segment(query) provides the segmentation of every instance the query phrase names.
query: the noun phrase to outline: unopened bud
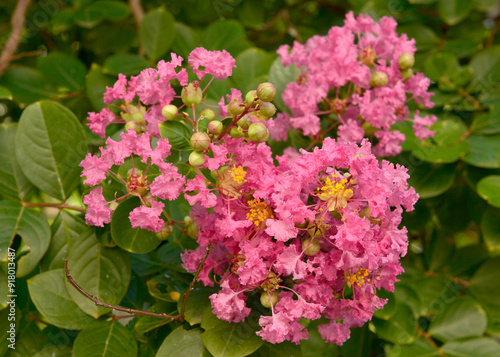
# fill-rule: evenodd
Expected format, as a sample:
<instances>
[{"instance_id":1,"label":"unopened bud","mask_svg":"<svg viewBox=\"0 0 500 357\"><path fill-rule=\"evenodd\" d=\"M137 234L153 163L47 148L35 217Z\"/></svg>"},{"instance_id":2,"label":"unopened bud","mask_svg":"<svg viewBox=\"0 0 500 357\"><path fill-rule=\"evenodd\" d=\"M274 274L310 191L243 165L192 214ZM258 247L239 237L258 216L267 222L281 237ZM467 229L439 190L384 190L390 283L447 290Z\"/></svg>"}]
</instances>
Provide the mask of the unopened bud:
<instances>
[{"instance_id":1,"label":"unopened bud","mask_svg":"<svg viewBox=\"0 0 500 357\"><path fill-rule=\"evenodd\" d=\"M248 128L252 123L252 117L251 119L250 115L246 114L236 122L237 126L243 129L248 129Z\"/></svg>"},{"instance_id":2,"label":"unopened bud","mask_svg":"<svg viewBox=\"0 0 500 357\"><path fill-rule=\"evenodd\" d=\"M259 112L263 117L268 118L272 116L276 113L276 108L272 103L268 102L262 102L259 106Z\"/></svg>"},{"instance_id":3,"label":"unopened bud","mask_svg":"<svg viewBox=\"0 0 500 357\"><path fill-rule=\"evenodd\" d=\"M259 84L256 91L257 97L264 102L270 102L275 99L276 93L276 89L275 87L272 83L266 82Z\"/></svg>"},{"instance_id":4,"label":"unopened bud","mask_svg":"<svg viewBox=\"0 0 500 357\"><path fill-rule=\"evenodd\" d=\"M385 86L388 82L388 77L386 73L385 72L377 71L373 71L371 77L370 82L370 86L374 87L378 87Z\"/></svg>"},{"instance_id":5,"label":"unopened bud","mask_svg":"<svg viewBox=\"0 0 500 357\"><path fill-rule=\"evenodd\" d=\"M260 300L261 304L266 308L271 308L271 306L275 306L278 301L278 297L276 293L277 292L272 292L264 291L261 295Z\"/></svg>"},{"instance_id":6,"label":"unopened bud","mask_svg":"<svg viewBox=\"0 0 500 357\"><path fill-rule=\"evenodd\" d=\"M154 201L158 201L158 198L151 193L150 191L146 191L142 196L142 200L147 207L151 207L151 202Z\"/></svg>"},{"instance_id":7,"label":"unopened bud","mask_svg":"<svg viewBox=\"0 0 500 357\"><path fill-rule=\"evenodd\" d=\"M194 239L196 239L196 236L199 230L194 221L191 217L187 216L184 218L184 222L187 227L186 231L187 229L188 236Z\"/></svg>"},{"instance_id":8,"label":"unopened bud","mask_svg":"<svg viewBox=\"0 0 500 357\"><path fill-rule=\"evenodd\" d=\"M195 82L191 82L187 87L183 87L182 91L181 92L181 98L183 102L186 106L190 107L194 105L195 107L201 103L203 98L203 94L202 90L199 86L199 83Z\"/></svg>"},{"instance_id":9,"label":"unopened bud","mask_svg":"<svg viewBox=\"0 0 500 357\"><path fill-rule=\"evenodd\" d=\"M206 108L207 109L203 109L200 113L200 120L201 118L202 117L207 119L210 121L211 121L215 119L215 113L212 109Z\"/></svg>"},{"instance_id":10,"label":"unopened bud","mask_svg":"<svg viewBox=\"0 0 500 357\"><path fill-rule=\"evenodd\" d=\"M176 117L178 112L178 108L174 105L165 105L162 109L162 116L168 121L174 120Z\"/></svg>"},{"instance_id":11,"label":"unopened bud","mask_svg":"<svg viewBox=\"0 0 500 357\"><path fill-rule=\"evenodd\" d=\"M245 136L245 134L242 130L242 129L238 127L239 128L234 127L230 130L229 134L231 137L236 138L240 138Z\"/></svg>"},{"instance_id":12,"label":"unopened bud","mask_svg":"<svg viewBox=\"0 0 500 357\"><path fill-rule=\"evenodd\" d=\"M196 151L194 151L190 154L189 158L189 162L193 167L197 167L203 165L205 161L204 155L200 152Z\"/></svg>"},{"instance_id":13,"label":"unopened bud","mask_svg":"<svg viewBox=\"0 0 500 357\"><path fill-rule=\"evenodd\" d=\"M210 134L217 135L221 134L223 130L223 123L220 121L214 120L209 123L207 129Z\"/></svg>"},{"instance_id":14,"label":"unopened bud","mask_svg":"<svg viewBox=\"0 0 500 357\"><path fill-rule=\"evenodd\" d=\"M161 240L167 240L170 236L173 230L172 225L168 224L165 224L160 231L156 233L156 237Z\"/></svg>"},{"instance_id":15,"label":"unopened bud","mask_svg":"<svg viewBox=\"0 0 500 357\"><path fill-rule=\"evenodd\" d=\"M228 106L228 112L234 117L238 115L243 113L246 107L245 106L243 103L236 100L234 100L230 102Z\"/></svg>"},{"instance_id":16,"label":"unopened bud","mask_svg":"<svg viewBox=\"0 0 500 357\"><path fill-rule=\"evenodd\" d=\"M269 137L269 131L267 127L264 123L258 122L251 124L248 129L248 136L249 140L257 142L265 142Z\"/></svg>"},{"instance_id":17,"label":"unopened bud","mask_svg":"<svg viewBox=\"0 0 500 357\"><path fill-rule=\"evenodd\" d=\"M398 60L398 64L401 70L405 70L409 69L413 67L415 62L415 59L413 55L409 53L405 53L401 55Z\"/></svg>"},{"instance_id":18,"label":"unopened bud","mask_svg":"<svg viewBox=\"0 0 500 357\"><path fill-rule=\"evenodd\" d=\"M210 139L206 132L195 132L191 137L190 142L192 146L195 151L202 152L209 148L210 143Z\"/></svg>"},{"instance_id":19,"label":"unopened bud","mask_svg":"<svg viewBox=\"0 0 500 357\"><path fill-rule=\"evenodd\" d=\"M247 93L245 99L245 103L250 107L254 107L256 103L255 99L257 99L257 92L256 90L252 90Z\"/></svg>"},{"instance_id":20,"label":"unopened bud","mask_svg":"<svg viewBox=\"0 0 500 357\"><path fill-rule=\"evenodd\" d=\"M317 240L312 240L312 238L307 238L302 244L302 249L304 250L304 254L308 255L309 256L313 256L317 254L320 250L320 245Z\"/></svg>"},{"instance_id":21,"label":"unopened bud","mask_svg":"<svg viewBox=\"0 0 500 357\"><path fill-rule=\"evenodd\" d=\"M401 72L402 77L406 80L407 80L413 76L413 69L411 68L403 70Z\"/></svg>"},{"instance_id":22,"label":"unopened bud","mask_svg":"<svg viewBox=\"0 0 500 357\"><path fill-rule=\"evenodd\" d=\"M142 133L144 128L143 127L142 125L135 121L129 121L125 123L125 128L127 132L134 131L138 134Z\"/></svg>"}]
</instances>

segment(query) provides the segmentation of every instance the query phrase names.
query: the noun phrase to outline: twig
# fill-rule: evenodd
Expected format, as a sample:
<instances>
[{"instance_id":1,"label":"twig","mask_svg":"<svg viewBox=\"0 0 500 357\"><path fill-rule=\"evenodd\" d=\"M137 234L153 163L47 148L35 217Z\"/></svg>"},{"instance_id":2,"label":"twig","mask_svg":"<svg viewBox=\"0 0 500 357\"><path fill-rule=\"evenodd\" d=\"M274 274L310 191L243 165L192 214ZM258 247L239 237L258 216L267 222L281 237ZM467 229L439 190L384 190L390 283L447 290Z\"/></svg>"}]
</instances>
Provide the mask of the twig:
<instances>
[{"instance_id":1,"label":"twig","mask_svg":"<svg viewBox=\"0 0 500 357\"><path fill-rule=\"evenodd\" d=\"M428 333L420 329L417 329L417 333L421 336L425 338L430 345L438 352L439 356L443 357L447 357L437 345Z\"/></svg>"},{"instance_id":2,"label":"twig","mask_svg":"<svg viewBox=\"0 0 500 357\"><path fill-rule=\"evenodd\" d=\"M140 28L142 20L144 16L144 12L141 5L141 1L139 0L129 0L129 6L131 10L137 25L137 31ZM139 56L143 56L144 54L144 50L141 45L140 47L139 45Z\"/></svg>"},{"instance_id":3,"label":"twig","mask_svg":"<svg viewBox=\"0 0 500 357\"><path fill-rule=\"evenodd\" d=\"M61 210L66 208L67 209L75 210L80 212L85 213L85 208L82 207L72 206L65 203L40 203L22 202L22 205L26 207L50 207L57 208Z\"/></svg>"},{"instance_id":4,"label":"twig","mask_svg":"<svg viewBox=\"0 0 500 357\"><path fill-rule=\"evenodd\" d=\"M69 260L65 259L65 267L66 277L69 283L72 285L83 295L94 302L97 306L101 306L113 309L114 310L126 312L135 315L147 316L157 318L175 320L181 320L182 316L181 314L173 316L162 313L162 314L155 313L139 310L121 307L108 304L101 301L95 297L89 294L79 286L71 276L70 272L68 268L68 261Z\"/></svg>"},{"instance_id":5,"label":"twig","mask_svg":"<svg viewBox=\"0 0 500 357\"><path fill-rule=\"evenodd\" d=\"M11 19L12 31L7 41L0 57L0 78L4 72L7 68L19 44L25 23L25 14L29 5L32 0L18 0L15 10Z\"/></svg>"}]
</instances>

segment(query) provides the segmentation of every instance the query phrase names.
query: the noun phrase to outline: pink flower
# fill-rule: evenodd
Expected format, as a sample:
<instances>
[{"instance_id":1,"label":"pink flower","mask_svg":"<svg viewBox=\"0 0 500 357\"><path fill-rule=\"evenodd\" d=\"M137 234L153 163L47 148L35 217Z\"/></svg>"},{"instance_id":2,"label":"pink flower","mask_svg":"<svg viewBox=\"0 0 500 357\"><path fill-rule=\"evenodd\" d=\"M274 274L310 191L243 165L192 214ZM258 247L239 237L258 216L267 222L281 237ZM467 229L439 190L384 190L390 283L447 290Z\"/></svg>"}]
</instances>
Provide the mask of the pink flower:
<instances>
[{"instance_id":1,"label":"pink flower","mask_svg":"<svg viewBox=\"0 0 500 357\"><path fill-rule=\"evenodd\" d=\"M188 57L188 61L193 70L201 81L207 73L220 80L226 79L228 77L232 75L232 68L236 68L234 59L226 50L218 51L209 51L203 48L199 47L193 50Z\"/></svg>"},{"instance_id":2,"label":"pink flower","mask_svg":"<svg viewBox=\"0 0 500 357\"><path fill-rule=\"evenodd\" d=\"M86 176L87 177L84 181L84 183L90 186L94 186L98 184L103 180L104 180L109 169L112 167L113 163L106 159L106 154L102 153L104 154L100 158L92 154L88 153L84 160L79 164L83 169L81 176L82 177Z\"/></svg>"},{"instance_id":3,"label":"pink flower","mask_svg":"<svg viewBox=\"0 0 500 357\"><path fill-rule=\"evenodd\" d=\"M332 321L328 324L318 325L318 330L325 341L330 343L334 343L338 345L342 345L350 336L350 329L346 326L344 324Z\"/></svg>"},{"instance_id":4,"label":"pink flower","mask_svg":"<svg viewBox=\"0 0 500 357\"><path fill-rule=\"evenodd\" d=\"M114 113L107 108L103 108L100 113L89 113L87 118L89 122L87 125L95 134L100 136L104 138L106 137L105 131L107 126L114 121L116 117Z\"/></svg>"},{"instance_id":5,"label":"pink flower","mask_svg":"<svg viewBox=\"0 0 500 357\"><path fill-rule=\"evenodd\" d=\"M132 227L135 228L139 227L145 229L155 232L159 232L164 226L164 221L160 218L159 218L163 211L164 205L162 202L150 201L151 207L141 206L136 208L130 212L129 217Z\"/></svg>"},{"instance_id":6,"label":"pink flower","mask_svg":"<svg viewBox=\"0 0 500 357\"><path fill-rule=\"evenodd\" d=\"M150 189L152 194L162 199L175 200L179 195L183 187L185 182L185 178L177 172L177 168L169 163L163 163L160 167L161 175L157 176L151 184Z\"/></svg>"},{"instance_id":7,"label":"pink flower","mask_svg":"<svg viewBox=\"0 0 500 357\"><path fill-rule=\"evenodd\" d=\"M113 211L108 207L108 203L105 199L102 193L103 189L102 187L98 187L91 190L89 194L84 197L83 202L88 206L86 211L85 218L87 224L103 227L105 223L110 223L111 217Z\"/></svg>"},{"instance_id":8,"label":"pink flower","mask_svg":"<svg viewBox=\"0 0 500 357\"><path fill-rule=\"evenodd\" d=\"M214 314L220 319L230 322L241 322L251 313L251 309L245 306L245 296L240 292L235 291L229 286L229 282L226 280L221 285L221 290L216 294L214 294L209 297L211 301Z\"/></svg>"}]
</instances>

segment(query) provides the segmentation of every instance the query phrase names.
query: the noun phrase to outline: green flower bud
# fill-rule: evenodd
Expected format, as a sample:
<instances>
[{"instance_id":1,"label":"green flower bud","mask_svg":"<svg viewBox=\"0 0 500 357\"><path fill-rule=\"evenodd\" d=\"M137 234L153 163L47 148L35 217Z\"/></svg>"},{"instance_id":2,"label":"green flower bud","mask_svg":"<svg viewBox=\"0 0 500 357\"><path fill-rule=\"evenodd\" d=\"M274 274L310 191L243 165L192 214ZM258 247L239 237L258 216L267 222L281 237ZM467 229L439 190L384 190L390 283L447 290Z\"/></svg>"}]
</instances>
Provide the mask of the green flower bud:
<instances>
[{"instance_id":1,"label":"green flower bud","mask_svg":"<svg viewBox=\"0 0 500 357\"><path fill-rule=\"evenodd\" d=\"M197 234L199 230L194 221L191 217L187 216L184 218L184 222L187 227L187 230L186 228L189 237L196 239Z\"/></svg>"},{"instance_id":2,"label":"green flower bud","mask_svg":"<svg viewBox=\"0 0 500 357\"><path fill-rule=\"evenodd\" d=\"M405 53L401 55L398 60L398 64L401 70L405 70L410 69L414 66L415 60L414 56L411 54L409 53Z\"/></svg>"},{"instance_id":3,"label":"green flower bud","mask_svg":"<svg viewBox=\"0 0 500 357\"><path fill-rule=\"evenodd\" d=\"M198 105L202 102L203 98L203 94L202 90L199 86L199 82L191 82L187 87L183 87L182 91L181 92L181 98L184 104L190 108L193 104L195 107Z\"/></svg>"},{"instance_id":4,"label":"green flower bud","mask_svg":"<svg viewBox=\"0 0 500 357\"><path fill-rule=\"evenodd\" d=\"M125 128L127 132L130 132L132 130L136 132L137 134L141 134L142 133L144 128L143 127L142 125L135 121L128 121L127 123L126 121Z\"/></svg>"},{"instance_id":5,"label":"green flower bud","mask_svg":"<svg viewBox=\"0 0 500 357\"><path fill-rule=\"evenodd\" d=\"M269 131L267 127L264 123L258 122L251 124L248 129L248 136L249 140L257 142L262 142L266 141L269 137Z\"/></svg>"},{"instance_id":6,"label":"green flower bud","mask_svg":"<svg viewBox=\"0 0 500 357\"><path fill-rule=\"evenodd\" d=\"M172 104L168 105L165 105L162 109L162 116L168 121L174 120L176 117L178 112L178 108L174 105L170 105Z\"/></svg>"},{"instance_id":7,"label":"green flower bud","mask_svg":"<svg viewBox=\"0 0 500 357\"><path fill-rule=\"evenodd\" d=\"M146 191L142 196L142 199L144 203L147 207L151 207L151 202L154 201L158 201L158 198L151 193L150 191Z\"/></svg>"},{"instance_id":8,"label":"green flower bud","mask_svg":"<svg viewBox=\"0 0 500 357\"><path fill-rule=\"evenodd\" d=\"M252 90L247 93L245 99L245 103L250 107L254 107L256 103L255 99L257 98L257 92L256 90Z\"/></svg>"},{"instance_id":9,"label":"green flower bud","mask_svg":"<svg viewBox=\"0 0 500 357\"><path fill-rule=\"evenodd\" d=\"M211 121L215 119L215 113L212 109L206 108L207 109L203 109L200 113L200 118L203 117Z\"/></svg>"},{"instance_id":10,"label":"green flower bud","mask_svg":"<svg viewBox=\"0 0 500 357\"><path fill-rule=\"evenodd\" d=\"M236 138L240 138L245 136L245 134L242 130L242 129L238 127L239 128L234 127L230 130L229 134L231 137Z\"/></svg>"},{"instance_id":11,"label":"green flower bud","mask_svg":"<svg viewBox=\"0 0 500 357\"><path fill-rule=\"evenodd\" d=\"M195 151L202 152L206 150L209 146L210 142L210 139L207 133L203 132L196 132L191 136L190 141L190 142L192 146Z\"/></svg>"},{"instance_id":12,"label":"green flower bud","mask_svg":"<svg viewBox=\"0 0 500 357\"><path fill-rule=\"evenodd\" d=\"M243 103L236 100L234 100L230 102L228 106L228 112L234 117L243 113L246 108L244 104Z\"/></svg>"},{"instance_id":13,"label":"green flower bud","mask_svg":"<svg viewBox=\"0 0 500 357\"><path fill-rule=\"evenodd\" d=\"M264 291L261 295L260 300L261 304L266 308L271 308L271 306L275 306L278 301L278 297L276 293L277 292L272 292Z\"/></svg>"},{"instance_id":14,"label":"green flower bud","mask_svg":"<svg viewBox=\"0 0 500 357\"><path fill-rule=\"evenodd\" d=\"M215 121L211 121L208 125L208 127L207 129L210 134L217 135L221 134L223 130L223 124L221 121L213 120Z\"/></svg>"},{"instance_id":15,"label":"green flower bud","mask_svg":"<svg viewBox=\"0 0 500 357\"><path fill-rule=\"evenodd\" d=\"M259 112L263 117L268 118L272 116L276 113L276 108L272 103L268 102L262 102L259 106Z\"/></svg>"},{"instance_id":16,"label":"green flower bud","mask_svg":"<svg viewBox=\"0 0 500 357\"><path fill-rule=\"evenodd\" d=\"M189 162L193 167L197 167L203 165L205 161L204 155L200 152L196 151L194 151L190 154L189 158Z\"/></svg>"},{"instance_id":17,"label":"green flower bud","mask_svg":"<svg viewBox=\"0 0 500 357\"><path fill-rule=\"evenodd\" d=\"M248 128L252 123L252 118L247 114L246 114L236 122L237 126L243 129L248 129Z\"/></svg>"},{"instance_id":18,"label":"green flower bud","mask_svg":"<svg viewBox=\"0 0 500 357\"><path fill-rule=\"evenodd\" d=\"M320 250L320 245L317 240L312 240L312 238L307 238L302 244L302 249L304 250L304 254L308 255L309 256L313 256L317 254Z\"/></svg>"},{"instance_id":19,"label":"green flower bud","mask_svg":"<svg viewBox=\"0 0 500 357\"><path fill-rule=\"evenodd\" d=\"M273 84L268 82L265 82L258 85L256 92L258 98L264 102L270 102L275 99L276 93L276 89Z\"/></svg>"},{"instance_id":20,"label":"green flower bud","mask_svg":"<svg viewBox=\"0 0 500 357\"><path fill-rule=\"evenodd\" d=\"M388 77L386 73L379 71L373 71L371 77L370 82L370 86L374 87L378 87L385 86L388 82Z\"/></svg>"},{"instance_id":21,"label":"green flower bud","mask_svg":"<svg viewBox=\"0 0 500 357\"><path fill-rule=\"evenodd\" d=\"M406 80L407 80L413 76L413 69L411 68L407 69L401 71L402 77Z\"/></svg>"},{"instance_id":22,"label":"green flower bud","mask_svg":"<svg viewBox=\"0 0 500 357\"><path fill-rule=\"evenodd\" d=\"M165 224L160 231L156 233L156 237L161 240L167 240L170 236L173 230L172 225L168 224Z\"/></svg>"}]
</instances>

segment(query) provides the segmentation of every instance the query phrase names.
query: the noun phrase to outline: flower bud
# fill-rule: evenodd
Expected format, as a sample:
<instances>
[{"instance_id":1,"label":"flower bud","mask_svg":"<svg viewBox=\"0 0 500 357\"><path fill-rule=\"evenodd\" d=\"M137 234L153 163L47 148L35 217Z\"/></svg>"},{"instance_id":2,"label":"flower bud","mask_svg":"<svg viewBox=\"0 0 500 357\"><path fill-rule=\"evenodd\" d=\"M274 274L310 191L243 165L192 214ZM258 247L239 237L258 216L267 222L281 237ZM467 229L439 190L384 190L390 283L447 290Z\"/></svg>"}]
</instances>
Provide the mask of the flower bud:
<instances>
[{"instance_id":1,"label":"flower bud","mask_svg":"<svg viewBox=\"0 0 500 357\"><path fill-rule=\"evenodd\" d=\"M221 134L223 130L223 123L220 121L214 120L209 123L207 129L210 134L217 135Z\"/></svg>"},{"instance_id":2,"label":"flower bud","mask_svg":"<svg viewBox=\"0 0 500 357\"><path fill-rule=\"evenodd\" d=\"M243 129L248 129L248 128L252 123L252 117L251 119L250 115L246 114L236 122L237 126Z\"/></svg>"},{"instance_id":3,"label":"flower bud","mask_svg":"<svg viewBox=\"0 0 500 357\"><path fill-rule=\"evenodd\" d=\"M184 222L187 227L187 230L188 236L194 239L196 239L196 236L199 230L194 221L191 217L187 216L184 218Z\"/></svg>"},{"instance_id":4,"label":"flower bud","mask_svg":"<svg viewBox=\"0 0 500 357\"><path fill-rule=\"evenodd\" d=\"M191 82L187 87L183 87L182 91L181 92L181 98L184 104L190 108L193 104L195 107L201 103L203 98L203 94L202 90L199 86L199 82Z\"/></svg>"},{"instance_id":5,"label":"flower bud","mask_svg":"<svg viewBox=\"0 0 500 357\"><path fill-rule=\"evenodd\" d=\"M127 123L126 121L125 128L127 132L130 132L132 130L136 132L137 134L141 134L142 133L144 128L143 127L142 125L135 121L128 121Z\"/></svg>"},{"instance_id":6,"label":"flower bud","mask_svg":"<svg viewBox=\"0 0 500 357\"><path fill-rule=\"evenodd\" d=\"M405 70L410 69L414 66L415 60L414 56L411 54L409 53L405 53L401 55L398 60L398 64L401 70Z\"/></svg>"},{"instance_id":7,"label":"flower bud","mask_svg":"<svg viewBox=\"0 0 500 357\"><path fill-rule=\"evenodd\" d=\"M268 102L262 102L259 106L259 112L263 117L268 118L272 116L276 113L276 108L272 103Z\"/></svg>"},{"instance_id":8,"label":"flower bud","mask_svg":"<svg viewBox=\"0 0 500 357\"><path fill-rule=\"evenodd\" d=\"M158 201L158 197L154 196L150 191L146 191L142 196L142 199L144 203L147 207L151 207L151 202L154 201Z\"/></svg>"},{"instance_id":9,"label":"flower bud","mask_svg":"<svg viewBox=\"0 0 500 357\"><path fill-rule=\"evenodd\" d=\"M261 304L266 308L271 308L271 306L275 306L278 301L278 297L276 293L277 292L272 292L264 291L261 295L260 300Z\"/></svg>"},{"instance_id":10,"label":"flower bud","mask_svg":"<svg viewBox=\"0 0 500 357\"><path fill-rule=\"evenodd\" d=\"M120 107L124 109L124 111L120 113L120 115L124 121L128 122L133 121L137 122L138 123L142 123L144 122L143 117L146 112L146 108L144 106L140 105L139 106L131 104L132 103L127 102Z\"/></svg>"},{"instance_id":11,"label":"flower bud","mask_svg":"<svg viewBox=\"0 0 500 357\"><path fill-rule=\"evenodd\" d=\"M207 133L203 132L195 132L191 137L190 142L192 146L195 151L202 152L206 150L209 147L210 143L210 139Z\"/></svg>"},{"instance_id":12,"label":"flower bud","mask_svg":"<svg viewBox=\"0 0 500 357\"><path fill-rule=\"evenodd\" d=\"M402 77L406 80L407 80L413 76L413 69L411 68L407 69L401 71Z\"/></svg>"},{"instance_id":13,"label":"flower bud","mask_svg":"<svg viewBox=\"0 0 500 357\"><path fill-rule=\"evenodd\" d=\"M229 133L229 134L231 137L236 138L240 138L245 136L245 134L242 130L241 128L232 127Z\"/></svg>"},{"instance_id":14,"label":"flower bud","mask_svg":"<svg viewBox=\"0 0 500 357\"><path fill-rule=\"evenodd\" d=\"M265 142L269 137L269 131L267 127L264 123L258 122L251 124L248 129L248 136L249 140L257 142Z\"/></svg>"},{"instance_id":15,"label":"flower bud","mask_svg":"<svg viewBox=\"0 0 500 357\"><path fill-rule=\"evenodd\" d=\"M174 105L165 105L162 109L162 111L161 112L163 117L168 121L174 120L176 117L178 112L178 108Z\"/></svg>"},{"instance_id":16,"label":"flower bud","mask_svg":"<svg viewBox=\"0 0 500 357\"><path fill-rule=\"evenodd\" d=\"M197 167L203 165L205 161L204 155L200 152L196 151L194 151L190 154L189 158L189 162L193 167Z\"/></svg>"},{"instance_id":17,"label":"flower bud","mask_svg":"<svg viewBox=\"0 0 500 357\"><path fill-rule=\"evenodd\" d=\"M210 121L211 121L215 119L215 113L212 109L206 108L207 109L203 109L200 113L200 120L201 118L202 117L207 119Z\"/></svg>"},{"instance_id":18,"label":"flower bud","mask_svg":"<svg viewBox=\"0 0 500 357\"><path fill-rule=\"evenodd\" d=\"M373 71L371 77L370 82L370 86L375 87L380 87L386 85L388 82L388 77L386 73L379 71Z\"/></svg>"},{"instance_id":19,"label":"flower bud","mask_svg":"<svg viewBox=\"0 0 500 357\"><path fill-rule=\"evenodd\" d=\"M259 84L256 91L257 97L264 102L270 102L275 99L276 93L276 89L275 87L272 83L266 82Z\"/></svg>"},{"instance_id":20,"label":"flower bud","mask_svg":"<svg viewBox=\"0 0 500 357\"><path fill-rule=\"evenodd\" d=\"M245 103L250 107L254 107L256 103L255 99L257 99L257 92L256 90L252 90L247 93L245 99Z\"/></svg>"},{"instance_id":21,"label":"flower bud","mask_svg":"<svg viewBox=\"0 0 500 357\"><path fill-rule=\"evenodd\" d=\"M302 249L304 250L304 254L308 255L309 256L313 256L317 254L320 250L320 245L317 240L312 240L312 238L307 238L302 244Z\"/></svg>"},{"instance_id":22,"label":"flower bud","mask_svg":"<svg viewBox=\"0 0 500 357\"><path fill-rule=\"evenodd\" d=\"M168 239L170 236L173 230L172 225L168 224L165 224L160 231L156 233L156 237L161 240L163 241Z\"/></svg>"},{"instance_id":23,"label":"flower bud","mask_svg":"<svg viewBox=\"0 0 500 357\"><path fill-rule=\"evenodd\" d=\"M228 106L228 112L234 117L243 113L246 108L244 104L243 103L236 100L234 100L230 102Z\"/></svg>"},{"instance_id":24,"label":"flower bud","mask_svg":"<svg viewBox=\"0 0 500 357\"><path fill-rule=\"evenodd\" d=\"M174 302L178 302L181 296L181 293L177 291L173 291L169 293L169 294L171 298Z\"/></svg>"}]
</instances>

